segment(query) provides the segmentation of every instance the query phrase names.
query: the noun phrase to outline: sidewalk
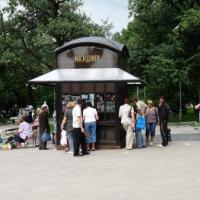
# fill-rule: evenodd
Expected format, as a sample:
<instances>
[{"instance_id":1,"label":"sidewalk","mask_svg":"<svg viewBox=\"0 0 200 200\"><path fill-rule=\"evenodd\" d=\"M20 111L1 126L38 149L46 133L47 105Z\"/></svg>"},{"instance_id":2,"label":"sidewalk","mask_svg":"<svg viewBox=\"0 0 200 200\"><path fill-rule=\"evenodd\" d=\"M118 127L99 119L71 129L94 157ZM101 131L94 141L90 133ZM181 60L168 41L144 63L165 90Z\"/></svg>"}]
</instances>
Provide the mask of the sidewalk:
<instances>
[{"instance_id":1,"label":"sidewalk","mask_svg":"<svg viewBox=\"0 0 200 200\"><path fill-rule=\"evenodd\" d=\"M186 125L170 125L169 123L169 127L171 130L172 139L176 141L187 141L185 140L194 141L200 141L200 127L196 126ZM6 137L4 135L5 131L9 129L18 128L18 126L16 125L9 124L5 125L0 125L0 135L1 133L2 137ZM160 137L160 133L159 126L157 126L156 131L156 140L158 141Z\"/></svg>"},{"instance_id":2,"label":"sidewalk","mask_svg":"<svg viewBox=\"0 0 200 200\"><path fill-rule=\"evenodd\" d=\"M124 150L126 149L108 150L99 150L92 152L89 156L79 157L73 157L73 155L57 150L51 145L49 151L39 151L38 148L26 148L7 151L0 151L0 157L1 163L0 167L1 175L0 188L1 200L15 199L18 200L41 200L64 200L68 199L73 200L129 200L133 199L138 200L189 200L196 200L200 198L200 182L199 178L200 170L199 166L200 164L199 154L200 150L200 143L193 138L194 141L177 141L173 138L184 135L188 137L194 135L200 135L194 127L186 126L170 126L172 132L173 142L166 147L161 147L155 146L142 149ZM0 131L17 127L12 125L0 126ZM157 130L156 138L160 139L159 130Z\"/></svg>"},{"instance_id":3,"label":"sidewalk","mask_svg":"<svg viewBox=\"0 0 200 200\"><path fill-rule=\"evenodd\" d=\"M0 167L1 175L0 188L1 200L8 200L12 199L21 200L67 200L65 199L74 200L140 200L196 200L200 199L200 192L199 194L200 182L199 178L200 170L200 161L199 157L200 147L199 142L174 142L167 147L158 147L156 146L143 149L136 149L127 151L123 149L113 150L99 150L91 153L91 155L82 157L75 157L62 151L58 151L53 149L48 151L40 151L35 148L30 148L7 151L0 151L0 155L1 163Z\"/></svg>"},{"instance_id":4,"label":"sidewalk","mask_svg":"<svg viewBox=\"0 0 200 200\"><path fill-rule=\"evenodd\" d=\"M2 133L9 129L19 128L18 127L17 125L9 124L3 124L5 125L0 124L0 133Z\"/></svg>"}]
</instances>

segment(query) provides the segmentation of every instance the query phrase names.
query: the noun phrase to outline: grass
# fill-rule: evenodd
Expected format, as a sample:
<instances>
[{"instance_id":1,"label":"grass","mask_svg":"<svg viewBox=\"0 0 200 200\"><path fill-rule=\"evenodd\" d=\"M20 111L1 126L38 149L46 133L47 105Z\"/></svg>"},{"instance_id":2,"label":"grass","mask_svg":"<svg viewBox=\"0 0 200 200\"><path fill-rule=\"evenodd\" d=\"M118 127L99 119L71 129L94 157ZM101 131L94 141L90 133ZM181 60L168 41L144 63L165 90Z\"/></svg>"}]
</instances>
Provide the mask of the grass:
<instances>
[{"instance_id":1,"label":"grass","mask_svg":"<svg viewBox=\"0 0 200 200\"><path fill-rule=\"evenodd\" d=\"M195 113L185 113L187 114L183 114L182 119L181 121L184 122L198 121L198 115ZM178 114L174 114L170 116L169 121L170 122L180 122L179 117L179 115Z\"/></svg>"}]
</instances>

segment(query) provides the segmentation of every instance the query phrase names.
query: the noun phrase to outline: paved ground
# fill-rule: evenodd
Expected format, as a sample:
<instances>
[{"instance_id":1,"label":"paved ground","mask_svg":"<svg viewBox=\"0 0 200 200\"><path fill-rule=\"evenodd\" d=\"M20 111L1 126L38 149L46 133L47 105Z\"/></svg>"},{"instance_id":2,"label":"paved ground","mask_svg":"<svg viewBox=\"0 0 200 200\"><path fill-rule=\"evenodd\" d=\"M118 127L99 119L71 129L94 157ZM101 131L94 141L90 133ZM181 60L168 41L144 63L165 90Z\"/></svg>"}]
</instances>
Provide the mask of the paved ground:
<instances>
[{"instance_id":1,"label":"paved ground","mask_svg":"<svg viewBox=\"0 0 200 200\"><path fill-rule=\"evenodd\" d=\"M200 145L199 141L175 141L167 147L158 147L156 146L143 149L136 149L129 151L123 149L117 150L100 150L93 152L88 156L75 158L70 154L57 150L53 147L47 151L40 151L35 148L30 148L7 151L0 151L0 200L68 200L130 200L196 200L200 199L200 181L199 177L200 173L200 158L199 160ZM192 127L184 133L178 132L179 128L171 127L175 136L183 134L185 135L194 134L199 135L198 131ZM188 127L182 127L185 131Z\"/></svg>"},{"instance_id":2,"label":"paved ground","mask_svg":"<svg viewBox=\"0 0 200 200\"><path fill-rule=\"evenodd\" d=\"M94 152L88 156L75 158L70 154L52 149L47 151L41 151L32 148L8 151L0 151L0 158L1 162L0 169L1 174L0 183L0 200L10 200L14 199L19 200L64 200L68 199L75 200L131 200L129 199L142 200L197 200L200 198L200 182L199 178L200 172L200 161L199 156L200 146L199 142L176 142L165 148L155 147L140 150L136 149L131 151L119 150L101 150Z\"/></svg>"}]
</instances>

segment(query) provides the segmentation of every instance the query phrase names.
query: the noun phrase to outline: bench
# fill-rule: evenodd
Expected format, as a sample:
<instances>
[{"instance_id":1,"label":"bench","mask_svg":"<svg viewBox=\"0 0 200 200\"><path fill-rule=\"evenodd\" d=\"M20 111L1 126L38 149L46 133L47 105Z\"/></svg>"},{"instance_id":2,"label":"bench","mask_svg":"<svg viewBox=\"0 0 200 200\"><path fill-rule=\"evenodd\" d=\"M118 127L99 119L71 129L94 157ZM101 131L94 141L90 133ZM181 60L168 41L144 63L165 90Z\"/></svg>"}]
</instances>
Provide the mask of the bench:
<instances>
[{"instance_id":1,"label":"bench","mask_svg":"<svg viewBox=\"0 0 200 200\"><path fill-rule=\"evenodd\" d=\"M10 120L12 124L17 124L19 118L16 116L14 117L10 117Z\"/></svg>"}]
</instances>

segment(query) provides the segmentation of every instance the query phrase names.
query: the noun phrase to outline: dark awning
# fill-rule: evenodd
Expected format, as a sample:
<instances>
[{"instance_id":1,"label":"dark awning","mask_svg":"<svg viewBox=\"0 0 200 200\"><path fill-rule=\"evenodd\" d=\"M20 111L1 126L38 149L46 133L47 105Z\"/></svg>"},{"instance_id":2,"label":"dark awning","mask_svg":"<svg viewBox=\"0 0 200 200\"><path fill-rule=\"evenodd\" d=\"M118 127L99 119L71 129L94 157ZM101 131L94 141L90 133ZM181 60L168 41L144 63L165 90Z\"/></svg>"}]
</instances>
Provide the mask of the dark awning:
<instances>
[{"instance_id":1,"label":"dark awning","mask_svg":"<svg viewBox=\"0 0 200 200\"><path fill-rule=\"evenodd\" d=\"M140 79L123 70L119 68L78 68L74 69L57 69L40 76L29 81L31 83L59 83L63 82L66 83L93 82L133 82L131 83L138 82L142 82Z\"/></svg>"}]
</instances>

